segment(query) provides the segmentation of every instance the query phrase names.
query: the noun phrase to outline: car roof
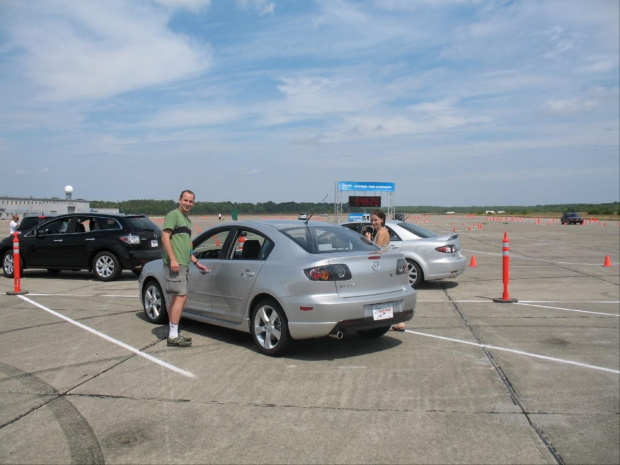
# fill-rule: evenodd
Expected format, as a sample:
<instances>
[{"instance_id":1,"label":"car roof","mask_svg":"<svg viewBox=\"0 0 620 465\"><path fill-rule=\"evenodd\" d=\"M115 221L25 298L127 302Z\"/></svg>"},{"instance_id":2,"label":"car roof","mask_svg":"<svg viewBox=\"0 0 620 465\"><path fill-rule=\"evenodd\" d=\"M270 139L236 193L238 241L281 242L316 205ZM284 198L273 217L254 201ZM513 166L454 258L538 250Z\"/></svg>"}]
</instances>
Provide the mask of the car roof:
<instances>
[{"instance_id":1,"label":"car roof","mask_svg":"<svg viewBox=\"0 0 620 465\"><path fill-rule=\"evenodd\" d=\"M71 213L60 215L51 215L52 217L59 218L68 218L88 216L95 216L107 218L125 218L146 217L146 214L136 214L114 213L110 213L88 212L84 212L82 213Z\"/></svg>"},{"instance_id":2,"label":"car roof","mask_svg":"<svg viewBox=\"0 0 620 465\"><path fill-rule=\"evenodd\" d=\"M212 229L221 226L229 226L233 225L249 227L260 225L271 227L275 229L283 229L291 227L299 227L302 225L306 224L313 227L322 226L334 227L339 226L329 222L319 221L305 221L303 222L298 220L268 219L262 219L260 220L245 220L233 222L228 222L221 225L215 225Z\"/></svg>"}]
</instances>

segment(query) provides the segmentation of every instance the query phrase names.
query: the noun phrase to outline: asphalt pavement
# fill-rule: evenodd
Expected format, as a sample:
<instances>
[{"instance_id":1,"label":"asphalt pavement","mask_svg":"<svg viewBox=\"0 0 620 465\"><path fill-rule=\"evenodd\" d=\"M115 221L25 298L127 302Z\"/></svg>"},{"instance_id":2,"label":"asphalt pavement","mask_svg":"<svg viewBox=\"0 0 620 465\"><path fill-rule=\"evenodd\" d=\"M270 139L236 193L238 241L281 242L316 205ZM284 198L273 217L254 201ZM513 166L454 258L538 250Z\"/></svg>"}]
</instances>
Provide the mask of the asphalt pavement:
<instances>
[{"instance_id":1,"label":"asphalt pavement","mask_svg":"<svg viewBox=\"0 0 620 465\"><path fill-rule=\"evenodd\" d=\"M259 354L247 334L182 320L182 330L194 340L189 349L166 347L167 328L150 324L143 316L136 275L125 271L120 280L108 283L97 281L87 271L50 274L43 270L25 270L21 283L22 295L7 295L14 290L14 281L0 276L0 464L40 464L333 463L619 464L620 424L620 225L616 222L589 222L583 226L563 226L554 220L507 217L439 216L417 215L409 219L439 233L459 231L463 253L473 265L455 279L422 284L415 315L403 333L391 332L375 341L352 337L298 341L284 358L272 358ZM510 296L516 303L494 302L503 297L502 240L506 232L510 241ZM193 221L197 233L218 221L198 216Z\"/></svg>"}]
</instances>

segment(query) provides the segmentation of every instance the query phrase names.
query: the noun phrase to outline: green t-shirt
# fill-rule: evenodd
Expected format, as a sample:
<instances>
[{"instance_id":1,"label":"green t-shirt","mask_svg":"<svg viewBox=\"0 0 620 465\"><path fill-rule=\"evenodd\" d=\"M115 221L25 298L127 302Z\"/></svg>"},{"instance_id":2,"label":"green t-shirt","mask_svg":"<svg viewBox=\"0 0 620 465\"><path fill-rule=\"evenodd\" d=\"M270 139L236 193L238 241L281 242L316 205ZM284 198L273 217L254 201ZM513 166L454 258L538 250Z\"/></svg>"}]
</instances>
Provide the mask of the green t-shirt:
<instances>
[{"instance_id":1,"label":"green t-shirt","mask_svg":"<svg viewBox=\"0 0 620 465\"><path fill-rule=\"evenodd\" d=\"M191 240L192 228L191 220L186 216L177 208L166 215L163 226L163 230L172 230L171 240L173 251L179 264L186 266L190 266L191 252ZM169 264L170 260L165 250L162 250L162 258L165 264Z\"/></svg>"}]
</instances>

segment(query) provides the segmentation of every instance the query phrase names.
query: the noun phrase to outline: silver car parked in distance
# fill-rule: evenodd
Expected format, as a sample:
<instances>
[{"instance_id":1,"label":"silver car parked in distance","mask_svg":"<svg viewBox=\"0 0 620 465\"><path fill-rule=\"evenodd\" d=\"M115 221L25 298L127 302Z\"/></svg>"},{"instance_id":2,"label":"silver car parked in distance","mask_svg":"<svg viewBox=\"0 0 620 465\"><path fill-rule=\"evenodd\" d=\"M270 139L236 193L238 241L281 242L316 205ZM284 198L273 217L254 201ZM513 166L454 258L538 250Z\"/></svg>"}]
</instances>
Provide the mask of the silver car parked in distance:
<instances>
[{"instance_id":1,"label":"silver car parked in distance","mask_svg":"<svg viewBox=\"0 0 620 465\"><path fill-rule=\"evenodd\" d=\"M438 280L455 277L463 273L466 267L466 258L461 253L460 240L458 234L439 235L418 225L399 220L386 220L386 227L390 234L390 249L402 253L407 260L409 271L409 281L412 287L417 288L424 281ZM372 228L369 222L359 221L342 223L342 225L361 234L365 228Z\"/></svg>"},{"instance_id":2,"label":"silver car parked in distance","mask_svg":"<svg viewBox=\"0 0 620 465\"><path fill-rule=\"evenodd\" d=\"M414 314L416 294L408 282L406 261L401 253L384 250L347 228L319 221L277 220L227 222L212 228L193 239L194 255L211 271L205 274L192 265L189 271L189 289L183 317L189 319L250 333L259 351L268 355L281 355L289 348L292 339L322 338L329 335L340 339L346 334L356 333L362 337L373 338L385 334L393 324L410 320ZM162 260L147 263L143 268L139 282L141 298L146 317L153 323L162 324L168 321L167 309L171 298L165 291Z\"/></svg>"}]
</instances>

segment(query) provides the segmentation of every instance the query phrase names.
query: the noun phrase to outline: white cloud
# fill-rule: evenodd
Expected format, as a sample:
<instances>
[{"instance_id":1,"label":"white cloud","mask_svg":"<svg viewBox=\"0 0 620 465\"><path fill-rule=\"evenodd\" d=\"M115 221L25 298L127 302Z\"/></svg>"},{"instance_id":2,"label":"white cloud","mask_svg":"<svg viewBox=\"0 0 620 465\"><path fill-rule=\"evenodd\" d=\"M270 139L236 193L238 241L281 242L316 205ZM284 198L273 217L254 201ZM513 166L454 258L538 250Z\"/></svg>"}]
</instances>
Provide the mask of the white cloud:
<instances>
[{"instance_id":1,"label":"white cloud","mask_svg":"<svg viewBox=\"0 0 620 465\"><path fill-rule=\"evenodd\" d=\"M202 10L206 10L210 8L212 1L210 0L155 0L159 3L168 7L172 9L180 8L184 8L194 12L198 12Z\"/></svg>"},{"instance_id":2,"label":"white cloud","mask_svg":"<svg viewBox=\"0 0 620 465\"><path fill-rule=\"evenodd\" d=\"M76 2L72 0L54 0L42 1L34 0L14 10L15 17L7 32L23 52L20 62L26 75L43 90L46 98L53 101L65 101L79 99L96 99L192 77L204 72L210 66L211 54L208 45L196 43L185 36L174 33L167 28L168 17L163 11L145 7L137 4L111 0L104 2Z\"/></svg>"},{"instance_id":3,"label":"white cloud","mask_svg":"<svg viewBox=\"0 0 620 465\"><path fill-rule=\"evenodd\" d=\"M163 109L152 116L148 117L142 122L138 123L138 126L164 128L177 128L182 127L187 128L223 124L227 124L237 120L247 114L247 109L242 108L230 105L206 103L204 104L187 104Z\"/></svg>"},{"instance_id":4,"label":"white cloud","mask_svg":"<svg viewBox=\"0 0 620 465\"><path fill-rule=\"evenodd\" d=\"M551 113L558 113L562 114L589 111L596 109L599 105L598 101L594 100L565 99L567 100L556 100L544 102L543 109Z\"/></svg>"},{"instance_id":5,"label":"white cloud","mask_svg":"<svg viewBox=\"0 0 620 465\"><path fill-rule=\"evenodd\" d=\"M259 12L260 15L274 14L275 8L275 3L271 2L267 0L237 0L237 3L241 9L253 9Z\"/></svg>"}]
</instances>

